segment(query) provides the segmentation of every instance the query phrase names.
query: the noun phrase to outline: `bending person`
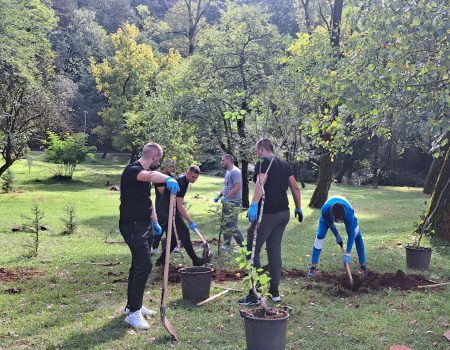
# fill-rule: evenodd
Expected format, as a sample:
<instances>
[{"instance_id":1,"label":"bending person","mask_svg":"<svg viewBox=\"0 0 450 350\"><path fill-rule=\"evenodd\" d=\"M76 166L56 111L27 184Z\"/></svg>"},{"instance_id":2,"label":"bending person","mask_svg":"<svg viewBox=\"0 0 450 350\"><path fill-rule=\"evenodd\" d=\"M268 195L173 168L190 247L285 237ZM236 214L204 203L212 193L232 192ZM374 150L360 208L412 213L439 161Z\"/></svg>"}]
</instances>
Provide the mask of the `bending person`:
<instances>
[{"instance_id":1,"label":"bending person","mask_svg":"<svg viewBox=\"0 0 450 350\"><path fill-rule=\"evenodd\" d=\"M343 246L343 241L336 227L335 223L339 223L344 222L348 237L346 249L343 259L343 264L350 264L350 256L354 242L355 243L359 259L360 267L360 274L367 277L366 259L363 239L354 210L349 202L346 198L339 196L333 196L325 202L321 209L321 215L319 221L317 232L313 248L311 261L312 265L308 273L308 277L314 277L317 273L317 266L322 249L324 240L329 228L335 236L337 244Z\"/></svg>"},{"instance_id":2,"label":"bending person","mask_svg":"<svg viewBox=\"0 0 450 350\"><path fill-rule=\"evenodd\" d=\"M176 206L175 225L179 239L181 240L185 250L192 260L194 266L201 266L208 262L204 259L197 256L194 250L190 236L189 227L193 231L198 227L189 215L184 205L184 197L190 183L194 183L200 175L200 168L194 165L189 167L189 168L185 176L181 176L177 179L180 189L176 197ZM169 211L170 192L166 187L159 203L160 217L160 221L163 228L167 233ZM163 249L162 253L156 262L156 266L160 266L164 265L166 252ZM170 250L172 253L177 244L175 237L173 232ZM184 219L188 222L189 228L185 224Z\"/></svg>"}]
</instances>

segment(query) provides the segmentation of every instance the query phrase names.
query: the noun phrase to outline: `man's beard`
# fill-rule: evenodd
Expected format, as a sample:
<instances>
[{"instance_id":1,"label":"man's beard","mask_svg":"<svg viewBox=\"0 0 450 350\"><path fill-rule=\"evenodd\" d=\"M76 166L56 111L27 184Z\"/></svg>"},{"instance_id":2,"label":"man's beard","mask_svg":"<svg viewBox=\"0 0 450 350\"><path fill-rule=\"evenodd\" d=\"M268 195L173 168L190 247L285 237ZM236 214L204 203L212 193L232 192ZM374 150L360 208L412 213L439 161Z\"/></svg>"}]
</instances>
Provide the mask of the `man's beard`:
<instances>
[{"instance_id":1,"label":"man's beard","mask_svg":"<svg viewBox=\"0 0 450 350\"><path fill-rule=\"evenodd\" d=\"M149 170L152 170L153 171L159 168L160 164L159 160L158 162L153 163L149 166Z\"/></svg>"}]
</instances>

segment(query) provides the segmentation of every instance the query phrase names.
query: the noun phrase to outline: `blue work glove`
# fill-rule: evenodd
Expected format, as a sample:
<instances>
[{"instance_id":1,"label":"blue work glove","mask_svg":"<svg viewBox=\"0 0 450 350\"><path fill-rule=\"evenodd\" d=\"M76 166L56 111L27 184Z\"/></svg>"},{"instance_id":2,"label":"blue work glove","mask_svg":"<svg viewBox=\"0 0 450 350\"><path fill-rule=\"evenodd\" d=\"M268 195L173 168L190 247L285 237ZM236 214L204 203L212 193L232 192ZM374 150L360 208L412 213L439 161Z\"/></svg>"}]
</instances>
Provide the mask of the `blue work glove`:
<instances>
[{"instance_id":1,"label":"blue work glove","mask_svg":"<svg viewBox=\"0 0 450 350\"><path fill-rule=\"evenodd\" d=\"M174 194L178 193L180 189L177 181L171 177L167 177L165 182L166 184L167 189L173 194Z\"/></svg>"},{"instance_id":2,"label":"blue work glove","mask_svg":"<svg viewBox=\"0 0 450 350\"><path fill-rule=\"evenodd\" d=\"M345 254L343 258L343 261L344 265L347 264L349 265L351 260L350 257L350 255L349 254Z\"/></svg>"},{"instance_id":3,"label":"blue work glove","mask_svg":"<svg viewBox=\"0 0 450 350\"><path fill-rule=\"evenodd\" d=\"M336 236L336 243L342 247L343 243L343 239L342 238L338 233Z\"/></svg>"},{"instance_id":4,"label":"blue work glove","mask_svg":"<svg viewBox=\"0 0 450 350\"><path fill-rule=\"evenodd\" d=\"M226 203L227 201L228 203L228 198L224 196L223 197L221 201L222 204Z\"/></svg>"},{"instance_id":5,"label":"blue work glove","mask_svg":"<svg viewBox=\"0 0 450 350\"><path fill-rule=\"evenodd\" d=\"M197 229L197 224L193 221L189 224L189 228L193 231L195 231L196 227Z\"/></svg>"},{"instance_id":6,"label":"blue work glove","mask_svg":"<svg viewBox=\"0 0 450 350\"><path fill-rule=\"evenodd\" d=\"M296 208L294 212L296 218L298 215L298 221L301 222L303 221L303 213L301 208Z\"/></svg>"},{"instance_id":7,"label":"blue work glove","mask_svg":"<svg viewBox=\"0 0 450 350\"><path fill-rule=\"evenodd\" d=\"M247 212L247 215L250 222L256 222L258 218L258 203L256 202L252 202Z\"/></svg>"},{"instance_id":8,"label":"blue work glove","mask_svg":"<svg viewBox=\"0 0 450 350\"><path fill-rule=\"evenodd\" d=\"M214 199L214 202L217 203L219 201L220 197L218 196L217 195Z\"/></svg>"},{"instance_id":9,"label":"blue work glove","mask_svg":"<svg viewBox=\"0 0 450 350\"><path fill-rule=\"evenodd\" d=\"M159 221L153 221L152 223L152 227L153 233L157 236L161 236L163 231L161 227L158 222Z\"/></svg>"}]
</instances>

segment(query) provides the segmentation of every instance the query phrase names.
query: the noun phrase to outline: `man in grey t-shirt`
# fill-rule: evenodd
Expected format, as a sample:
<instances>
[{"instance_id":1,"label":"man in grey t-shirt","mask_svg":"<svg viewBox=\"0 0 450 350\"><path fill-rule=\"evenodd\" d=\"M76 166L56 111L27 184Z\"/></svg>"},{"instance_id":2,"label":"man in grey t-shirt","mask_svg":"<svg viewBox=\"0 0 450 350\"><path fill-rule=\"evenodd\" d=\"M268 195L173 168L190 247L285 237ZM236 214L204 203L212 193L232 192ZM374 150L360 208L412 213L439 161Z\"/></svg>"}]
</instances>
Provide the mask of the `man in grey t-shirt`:
<instances>
[{"instance_id":1,"label":"man in grey t-shirt","mask_svg":"<svg viewBox=\"0 0 450 350\"><path fill-rule=\"evenodd\" d=\"M222 155L222 165L227 171L225 175L223 190L214 198L214 202L218 202L221 197L222 197L221 203L223 204L222 211L223 220L222 221L222 229L224 233L224 241L223 250L227 251L231 249L231 237L233 236L239 246L242 246L243 236L238 226L238 215L241 207L242 195L242 178L240 169L234 165L234 160L233 156L229 154Z\"/></svg>"}]
</instances>

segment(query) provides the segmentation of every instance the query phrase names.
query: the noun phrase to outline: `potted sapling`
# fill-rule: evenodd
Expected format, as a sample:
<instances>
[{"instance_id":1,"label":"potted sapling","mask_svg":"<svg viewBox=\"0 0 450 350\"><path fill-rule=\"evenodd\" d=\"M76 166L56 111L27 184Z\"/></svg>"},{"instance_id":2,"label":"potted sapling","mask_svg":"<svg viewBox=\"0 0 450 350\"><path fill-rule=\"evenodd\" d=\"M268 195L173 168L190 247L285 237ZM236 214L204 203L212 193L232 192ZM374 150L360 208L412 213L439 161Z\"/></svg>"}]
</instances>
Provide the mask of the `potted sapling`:
<instances>
[{"instance_id":1,"label":"potted sapling","mask_svg":"<svg viewBox=\"0 0 450 350\"><path fill-rule=\"evenodd\" d=\"M268 291L270 278L261 268L255 268L253 264L254 253L250 252L246 249L244 243L244 247L240 249L240 253L236 260L239 264L239 268L247 272L246 277L242 280L247 288L251 288L260 302L260 307L251 308L242 307L240 311L244 326L246 339L247 350L284 350L286 345L286 338L289 315L289 309L285 307L279 308L269 307L266 302L266 298L270 296ZM250 260L247 257L252 256Z\"/></svg>"}]
</instances>

